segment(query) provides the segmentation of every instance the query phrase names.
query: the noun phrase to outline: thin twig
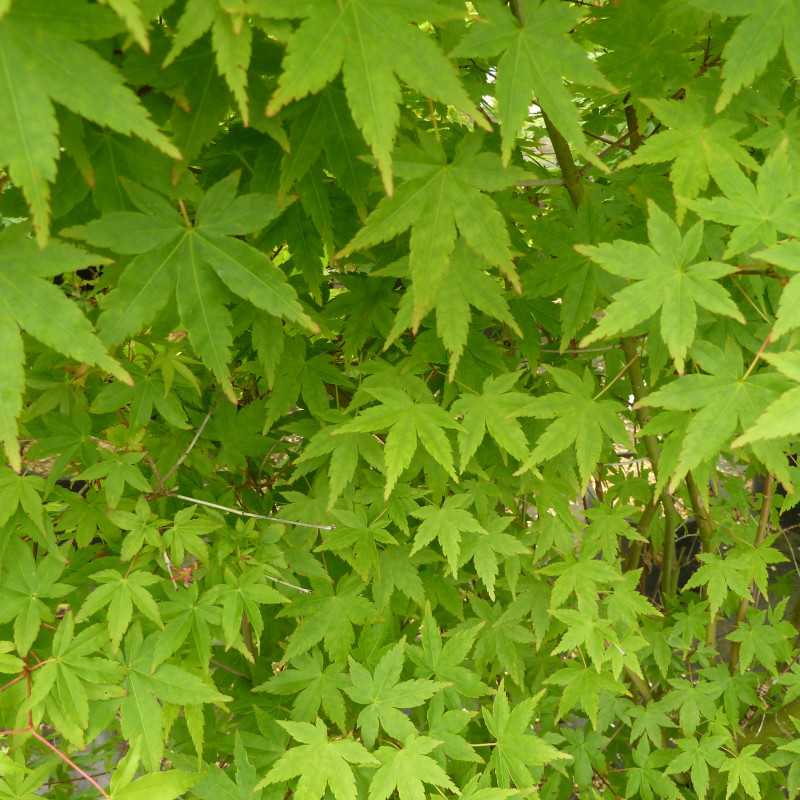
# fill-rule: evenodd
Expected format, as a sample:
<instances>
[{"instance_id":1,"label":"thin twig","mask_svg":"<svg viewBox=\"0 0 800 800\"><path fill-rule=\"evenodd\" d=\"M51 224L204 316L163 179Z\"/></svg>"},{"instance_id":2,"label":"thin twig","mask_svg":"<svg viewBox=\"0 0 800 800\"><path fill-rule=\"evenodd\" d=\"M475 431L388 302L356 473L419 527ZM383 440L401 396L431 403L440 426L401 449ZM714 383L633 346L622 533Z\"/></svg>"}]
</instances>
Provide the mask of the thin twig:
<instances>
[{"instance_id":1,"label":"thin twig","mask_svg":"<svg viewBox=\"0 0 800 800\"><path fill-rule=\"evenodd\" d=\"M165 486L167 482L183 463L196 445L211 417L213 410L213 406L208 411L196 431L191 441L170 469L164 475L161 482Z\"/></svg>"},{"instance_id":2,"label":"thin twig","mask_svg":"<svg viewBox=\"0 0 800 800\"><path fill-rule=\"evenodd\" d=\"M264 520L292 526L303 527L324 530L334 530L336 525L311 523L287 520L279 517L259 514L245 511L204 500L179 494L172 495L181 500L237 515L243 517Z\"/></svg>"},{"instance_id":3,"label":"thin twig","mask_svg":"<svg viewBox=\"0 0 800 800\"><path fill-rule=\"evenodd\" d=\"M105 799L110 800L110 796L102 786L87 772L80 767L62 751L34 729L30 730L31 735L48 748L70 767L76 771L79 775L96 789Z\"/></svg>"},{"instance_id":4,"label":"thin twig","mask_svg":"<svg viewBox=\"0 0 800 800\"><path fill-rule=\"evenodd\" d=\"M301 586L297 585L276 577L268 575L265 575L266 578L278 584L295 590L305 594L310 594L311 590Z\"/></svg>"}]
</instances>

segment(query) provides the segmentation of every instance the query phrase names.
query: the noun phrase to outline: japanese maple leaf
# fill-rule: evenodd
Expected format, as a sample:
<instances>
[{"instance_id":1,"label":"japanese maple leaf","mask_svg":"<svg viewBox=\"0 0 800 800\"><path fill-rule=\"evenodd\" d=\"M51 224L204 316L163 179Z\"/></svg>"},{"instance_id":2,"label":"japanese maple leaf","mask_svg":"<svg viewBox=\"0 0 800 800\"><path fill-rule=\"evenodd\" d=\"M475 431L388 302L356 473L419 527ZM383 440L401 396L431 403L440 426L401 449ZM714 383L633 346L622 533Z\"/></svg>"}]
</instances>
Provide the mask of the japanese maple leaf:
<instances>
[{"instance_id":1,"label":"japanese maple leaf","mask_svg":"<svg viewBox=\"0 0 800 800\"><path fill-rule=\"evenodd\" d=\"M25 236L25 227L17 226L0 234L0 396L0 439L11 466L18 470L20 466L17 419L22 409L22 400L25 387L25 359L22 330L52 349L78 361L99 366L126 382L131 383L129 375L109 354L76 303L70 301L51 280L57 275L104 262L105 260L65 243L51 242L43 250Z\"/></svg>"},{"instance_id":2,"label":"japanese maple leaf","mask_svg":"<svg viewBox=\"0 0 800 800\"><path fill-rule=\"evenodd\" d=\"M210 188L198 206L194 224L189 224L165 198L131 182L123 182L136 211L111 212L72 233L85 236L90 242L118 253L135 255L121 273L116 287L110 294L98 323L103 341L115 345L146 327L173 296L193 347L220 382L227 394L233 397L228 368L230 357L232 319L226 303L229 290L269 314L298 322L314 330L315 324L307 317L286 278L263 253L236 237L263 228L278 213L273 197L257 194L236 195L240 173L234 172Z\"/></svg>"},{"instance_id":3,"label":"japanese maple leaf","mask_svg":"<svg viewBox=\"0 0 800 800\"><path fill-rule=\"evenodd\" d=\"M424 783L455 792L459 792L446 773L429 754L440 745L440 742L429 737L412 735L407 738L402 749L385 746L380 748L376 754L382 764L372 778L369 789L368 800L386 800L396 791L401 800L422 800L425 796Z\"/></svg>"},{"instance_id":4,"label":"japanese maple leaf","mask_svg":"<svg viewBox=\"0 0 800 800\"><path fill-rule=\"evenodd\" d=\"M85 747L84 732L89 725L90 712L89 697L94 685L121 682L125 674L124 669L120 663L98 656L108 644L108 639L101 625L86 626L75 635L74 619L71 612L66 614L59 624L53 639L53 657L35 676L31 704L35 707L41 703L61 733L76 747Z\"/></svg>"},{"instance_id":5,"label":"japanese maple leaf","mask_svg":"<svg viewBox=\"0 0 800 800\"><path fill-rule=\"evenodd\" d=\"M640 404L676 411L692 411L680 449L680 453L672 473L671 486L675 488L687 473L705 461L716 457L720 450L726 447L737 432L748 431L764 409L779 396L782 380L769 372L746 375L740 349L732 347L724 352L708 342L697 343L692 353L694 359L705 371L684 376L667 384L642 400ZM753 447L761 462L773 465L783 457L778 454L772 455L768 447L761 443ZM748 441L743 436L737 442Z\"/></svg>"},{"instance_id":6,"label":"japanese maple leaf","mask_svg":"<svg viewBox=\"0 0 800 800\"><path fill-rule=\"evenodd\" d=\"M552 393L529 400L527 415L535 417L554 420L539 438L533 450L515 474L519 475L543 461L550 459L574 445L581 484L586 487L599 458L604 436L614 441L625 442L628 437L619 415L620 407L616 401L595 398L594 379L586 372L582 378L564 369L549 366L548 371L562 391Z\"/></svg>"},{"instance_id":7,"label":"japanese maple leaf","mask_svg":"<svg viewBox=\"0 0 800 800\"><path fill-rule=\"evenodd\" d=\"M718 769L723 762L724 756L720 748L725 744L725 737L706 734L701 739L693 738L684 738L676 740L679 752L670 762L665 771L667 775L689 772L693 786L700 800L705 798L709 784L709 766Z\"/></svg>"},{"instance_id":8,"label":"japanese maple leaf","mask_svg":"<svg viewBox=\"0 0 800 800\"><path fill-rule=\"evenodd\" d=\"M501 280L487 273L485 262L468 247L463 238L459 238L435 295L433 306L435 313L437 334L450 355L448 378L452 381L467 344L473 308L507 325L519 336L523 335L511 312ZM385 350L406 330L415 328L415 310L418 306L413 284L402 296L396 316L384 345ZM392 276L407 277L408 271L398 264L399 269L392 269ZM380 274L388 274L388 269L383 269ZM407 265L407 258L399 263Z\"/></svg>"},{"instance_id":9,"label":"japanese maple leaf","mask_svg":"<svg viewBox=\"0 0 800 800\"><path fill-rule=\"evenodd\" d=\"M760 442L796 435L800 430L800 405L800 386L795 385L782 393L753 421L751 420L745 432L732 443L735 448L748 444L753 445L755 452ZM777 368L780 373L795 382L800 383L800 352L795 351L783 353L764 354L763 358ZM776 472L775 467L770 465L771 471Z\"/></svg>"},{"instance_id":10,"label":"japanese maple leaf","mask_svg":"<svg viewBox=\"0 0 800 800\"><path fill-rule=\"evenodd\" d=\"M718 0L690 0L691 4L705 10L715 12L724 17L744 17L726 43L721 54L724 60L722 89L715 111L720 112L727 106L733 96L760 76L783 45L787 59L796 77L800 79L800 47L797 42L800 31L800 2L796 0Z\"/></svg>"},{"instance_id":11,"label":"japanese maple leaf","mask_svg":"<svg viewBox=\"0 0 800 800\"><path fill-rule=\"evenodd\" d=\"M512 389L520 377L520 373L510 373L497 377L489 377L484 380L481 394L462 394L452 407L453 413L462 417L462 430L458 435L460 454L460 469L462 473L488 433L500 448L520 460L525 459L529 448L527 439L518 421L518 417L528 415L530 395Z\"/></svg>"},{"instance_id":12,"label":"japanese maple leaf","mask_svg":"<svg viewBox=\"0 0 800 800\"><path fill-rule=\"evenodd\" d=\"M595 330L581 341L583 346L602 338L625 332L644 322L660 311L660 331L679 372L683 372L687 351L694 341L697 323L697 306L744 323L744 318L727 291L716 281L735 271L735 267L719 262L695 260L702 244L704 226L699 221L683 236L674 221L653 202L648 201L648 234L650 243L646 245L620 240L595 246L580 246L576 248L608 272L634 282L617 292Z\"/></svg>"},{"instance_id":13,"label":"japanese maple leaf","mask_svg":"<svg viewBox=\"0 0 800 800\"><path fill-rule=\"evenodd\" d=\"M68 14L42 13L41 4L32 0L18 0L0 20L0 103L4 110L0 130L0 164L7 166L12 181L20 187L31 208L33 222L39 244L43 246L48 239L50 212L50 183L54 182L60 151L54 101L83 117L127 135L132 134L154 145L171 157L180 158L179 152L158 129L133 91L126 87L116 69L82 41L106 38L120 31L122 25L112 12L92 4L71 4Z\"/></svg>"},{"instance_id":14,"label":"japanese maple leaf","mask_svg":"<svg viewBox=\"0 0 800 800\"><path fill-rule=\"evenodd\" d=\"M388 196L393 194L392 153L399 118L400 80L430 98L456 107L471 116L478 125L488 129L490 125L475 107L458 79L453 65L444 55L431 37L420 30L417 24L441 16L452 17L453 11L426 0L411 0L401 3L391 0L316 0L312 3L276 3L274 10L268 3L263 13L269 16L305 18L289 40L277 89L268 103L267 114L273 115L290 102L319 91L342 73L351 114L373 152Z\"/></svg>"},{"instance_id":15,"label":"japanese maple leaf","mask_svg":"<svg viewBox=\"0 0 800 800\"><path fill-rule=\"evenodd\" d=\"M563 80L613 91L613 87L605 78L583 48L568 35L576 26L581 15L579 10L548 0L524 0L518 5L522 19L518 21L507 6L495 0L484 0L477 4L480 16L454 50L453 55L461 57L491 58L498 55L495 91L502 130L502 156L504 165L508 163L516 137L528 115L533 96L560 133L585 153L589 154L582 131L580 115Z\"/></svg>"},{"instance_id":16,"label":"japanese maple leaf","mask_svg":"<svg viewBox=\"0 0 800 800\"><path fill-rule=\"evenodd\" d=\"M294 697L292 708L292 717L294 721L315 721L321 706L325 713L343 732L346 728L346 711L344 698L342 691L348 683L341 664L329 664L326 668L321 652L316 649L293 659L291 666L254 688L255 692L265 691L271 694Z\"/></svg>"},{"instance_id":17,"label":"japanese maple leaf","mask_svg":"<svg viewBox=\"0 0 800 800\"><path fill-rule=\"evenodd\" d=\"M297 779L292 785L293 795L297 800L320 800L325 794L326 786L330 788L335 800L357 800L356 784L352 764L370 766L380 763L362 745L351 738L329 739L326 727L321 720L314 723L279 721L277 722L300 744L285 751L260 782L255 787L256 791L275 783Z\"/></svg>"},{"instance_id":18,"label":"japanese maple leaf","mask_svg":"<svg viewBox=\"0 0 800 800\"><path fill-rule=\"evenodd\" d=\"M420 706L448 684L422 679L400 681L404 661L405 641L401 640L380 659L372 674L354 659L350 658L350 674L352 685L344 690L352 700L363 707L358 716L357 723L366 747L373 747L380 727L389 735L401 741L417 732L416 728L403 710Z\"/></svg>"},{"instance_id":19,"label":"japanese maple leaf","mask_svg":"<svg viewBox=\"0 0 800 800\"><path fill-rule=\"evenodd\" d=\"M647 100L646 104L668 129L649 137L622 166L627 166L674 161L670 171L670 178L678 204L679 219L683 213L683 202L697 197L708 185L710 176L716 178L722 169L738 163L748 169L757 170L758 164L734 137L744 125L727 118L719 118L702 98L690 95L682 100Z\"/></svg>"},{"instance_id":20,"label":"japanese maple leaf","mask_svg":"<svg viewBox=\"0 0 800 800\"><path fill-rule=\"evenodd\" d=\"M560 751L531 732L533 714L544 690L511 707L502 681L496 693L491 712L486 706L482 709L484 721L495 742L489 766L496 774L498 783L503 787L514 785L521 788L533 786L535 782L529 768L543 766L554 761L570 759L569 755Z\"/></svg>"},{"instance_id":21,"label":"japanese maple leaf","mask_svg":"<svg viewBox=\"0 0 800 800\"><path fill-rule=\"evenodd\" d=\"M13 538L5 551L0 592L0 625L14 621L14 639L17 652L25 657L38 635L42 621L49 622L53 621L53 614L47 601L62 597L70 593L75 587L58 581L66 566L59 558L52 554L35 562L29 545L20 539Z\"/></svg>"},{"instance_id":22,"label":"japanese maple leaf","mask_svg":"<svg viewBox=\"0 0 800 800\"><path fill-rule=\"evenodd\" d=\"M236 9L234 4L221 0L188 0L177 24L171 48L162 66L167 67L190 45L210 30L218 71L224 78L239 107L243 122L247 127L249 120L249 113L247 91L247 70L251 59L252 43L252 29L244 17L249 8Z\"/></svg>"},{"instance_id":23,"label":"japanese maple leaf","mask_svg":"<svg viewBox=\"0 0 800 800\"><path fill-rule=\"evenodd\" d=\"M456 480L451 446L444 429L457 429L461 428L444 409L432 402L416 402L404 391L392 388L374 388L367 391L382 404L368 408L353 420L336 428L334 435L388 430L384 448L386 483L384 494L388 499L400 475L410 464L419 442L438 463Z\"/></svg>"},{"instance_id":24,"label":"japanese maple leaf","mask_svg":"<svg viewBox=\"0 0 800 800\"><path fill-rule=\"evenodd\" d=\"M783 288L779 299L775 323L772 330L772 339L775 340L800 326L800 314L796 313L800 305L800 243L796 240L787 240L761 251L754 253L755 257L795 274Z\"/></svg>"},{"instance_id":25,"label":"japanese maple leaf","mask_svg":"<svg viewBox=\"0 0 800 800\"><path fill-rule=\"evenodd\" d=\"M406 179L392 197L383 198L355 236L341 252L341 256L388 241L411 228L409 266L414 292L413 328L417 328L424 315L436 305L439 291L446 277L459 233L474 252L490 265L497 267L517 286L518 281L512 260L511 243L504 219L495 203L486 193L503 189L515 184L525 172L516 168L503 168L495 154L480 151L481 139L480 135L468 135L458 142L452 160L448 160L441 146L436 141L422 140L422 147L408 146L398 150L397 173Z\"/></svg>"},{"instance_id":26,"label":"japanese maple leaf","mask_svg":"<svg viewBox=\"0 0 800 800\"><path fill-rule=\"evenodd\" d=\"M757 245L773 245L779 232L794 236L800 235L800 198L795 193L796 181L786 150L785 145L776 150L767 158L759 171L755 187L734 163L722 164L714 179L723 190L724 196L688 201L687 205L702 218L735 227L723 257L727 259Z\"/></svg>"},{"instance_id":27,"label":"japanese maple leaf","mask_svg":"<svg viewBox=\"0 0 800 800\"><path fill-rule=\"evenodd\" d=\"M339 583L335 590L321 585L312 593L294 602L279 613L280 617L300 617L301 621L289 637L283 660L288 661L309 650L322 641L325 650L333 661L341 662L346 660L355 640L354 625L364 625L374 612L373 604L361 596L365 586L353 575L346 575Z\"/></svg>"},{"instance_id":28,"label":"japanese maple leaf","mask_svg":"<svg viewBox=\"0 0 800 800\"><path fill-rule=\"evenodd\" d=\"M755 755L760 748L761 744L748 744L737 754L731 758L726 758L724 762L719 768L720 772L728 772L726 791L726 800L732 796L740 785L748 796L757 800L762 800L757 775L775 770L767 761ZM797 24L800 25L800 19Z\"/></svg>"},{"instance_id":29,"label":"japanese maple leaf","mask_svg":"<svg viewBox=\"0 0 800 800\"><path fill-rule=\"evenodd\" d=\"M437 538L450 567L452 575L456 576L459 564L460 546L462 536L464 532L486 533L485 529L466 508L473 503L473 498L468 494L460 494L447 497L441 507L427 506L412 512L414 516L423 521L416 533L411 553L412 555Z\"/></svg>"}]
</instances>

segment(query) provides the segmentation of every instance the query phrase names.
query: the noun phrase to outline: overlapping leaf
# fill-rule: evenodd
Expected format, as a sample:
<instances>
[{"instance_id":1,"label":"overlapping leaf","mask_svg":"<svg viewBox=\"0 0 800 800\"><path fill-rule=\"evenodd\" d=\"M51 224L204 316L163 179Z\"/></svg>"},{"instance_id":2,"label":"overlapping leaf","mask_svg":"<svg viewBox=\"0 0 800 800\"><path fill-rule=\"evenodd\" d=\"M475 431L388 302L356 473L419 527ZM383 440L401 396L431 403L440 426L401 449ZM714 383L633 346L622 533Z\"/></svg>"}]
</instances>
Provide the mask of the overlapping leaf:
<instances>
[{"instance_id":1,"label":"overlapping leaf","mask_svg":"<svg viewBox=\"0 0 800 800\"><path fill-rule=\"evenodd\" d=\"M719 262L696 260L702 243L703 225L697 222L683 237L676 223L654 203L650 201L648 223L649 246L622 240L596 246L578 246L578 250L610 273L635 282L616 293L604 316L594 331L583 339L583 345L628 331L660 312L660 333L679 371L683 372L686 355L695 337L697 325L697 306L744 323L744 318L725 288L718 283L719 279L735 271L735 267Z\"/></svg>"},{"instance_id":2,"label":"overlapping leaf","mask_svg":"<svg viewBox=\"0 0 800 800\"><path fill-rule=\"evenodd\" d=\"M342 256L388 241L411 228L409 266L414 292L413 327L417 327L423 316L436 305L448 271L459 233L473 251L489 264L498 267L513 283L517 282L509 234L502 216L493 200L486 193L510 187L525 174L516 168L501 168L498 157L488 152L481 152L481 137L473 135L460 140L452 159L448 160L442 148L433 141L422 139L422 147L405 147L398 155L396 172L406 179L392 197L383 198L359 231L341 252Z\"/></svg>"}]
</instances>

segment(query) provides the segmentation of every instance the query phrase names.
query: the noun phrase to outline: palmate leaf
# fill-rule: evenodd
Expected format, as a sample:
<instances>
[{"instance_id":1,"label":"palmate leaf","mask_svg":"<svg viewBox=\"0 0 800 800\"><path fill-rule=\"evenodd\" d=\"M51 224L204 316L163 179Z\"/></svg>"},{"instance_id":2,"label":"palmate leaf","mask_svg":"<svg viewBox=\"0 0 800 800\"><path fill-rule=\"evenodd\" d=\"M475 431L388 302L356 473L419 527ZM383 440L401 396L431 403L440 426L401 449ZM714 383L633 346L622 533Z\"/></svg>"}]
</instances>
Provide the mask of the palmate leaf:
<instances>
[{"instance_id":1,"label":"palmate leaf","mask_svg":"<svg viewBox=\"0 0 800 800\"><path fill-rule=\"evenodd\" d=\"M53 101L83 117L124 134L133 134L150 143L174 158L180 158L179 152L158 129L134 93L124 85L121 77L113 66L79 41L105 37L117 32L120 23L111 11L75 0L59 0L60 14L42 14L38 0L16 0L9 12L0 19L0 103L6 111L0 121L0 163L7 165L12 179L22 190L31 208L33 222L39 244L44 246L49 236L50 202L50 185L55 179L59 155L58 126Z\"/></svg>"},{"instance_id":2,"label":"palmate leaf","mask_svg":"<svg viewBox=\"0 0 800 800\"><path fill-rule=\"evenodd\" d=\"M498 783L503 787L514 785L520 788L531 787L535 782L529 768L543 766L554 761L571 759L569 755L560 751L531 732L531 722L537 705L544 691L538 693L511 707L502 681L494 698L491 713L485 705L482 710L487 729L496 743L488 766L496 773Z\"/></svg>"},{"instance_id":3,"label":"palmate leaf","mask_svg":"<svg viewBox=\"0 0 800 800\"><path fill-rule=\"evenodd\" d=\"M561 391L530 399L526 409L526 416L554 420L539 438L535 447L514 475L520 475L540 463L550 459L574 445L581 485L586 487L600 455L604 438L619 442L626 442L628 437L619 415L620 408L618 403L611 400L595 398L594 379L587 373L581 378L565 369L550 367L548 371Z\"/></svg>"},{"instance_id":4,"label":"palmate leaf","mask_svg":"<svg viewBox=\"0 0 800 800\"><path fill-rule=\"evenodd\" d=\"M750 430L761 412L779 396L781 382L774 374L760 373L744 376L745 370L740 351L734 347L724 351L706 342L697 343L692 353L694 360L703 367L704 372L687 375L667 384L642 400L640 404L675 411L693 411L680 447L680 453L673 470L670 485L674 489L687 473L701 464L713 458L728 445L737 432ZM782 457L779 453L772 455L764 445L753 448L757 456L772 469L779 465Z\"/></svg>"},{"instance_id":5,"label":"palmate leaf","mask_svg":"<svg viewBox=\"0 0 800 800\"><path fill-rule=\"evenodd\" d=\"M393 194L392 152L399 118L400 80L432 99L454 106L471 116L478 125L488 129L489 125L473 104L460 82L452 64L442 53L432 38L414 24L442 15L449 18L454 12L427 0L407 0L402 4L388 0L316 0L313 4L296 3L296 10L280 13L291 4L277 4L274 11L268 3L263 13L274 16L306 17L289 41L278 86L267 107L267 114L275 114L288 103L319 91L342 72L351 114L373 152L388 196Z\"/></svg>"},{"instance_id":6,"label":"palmate leaf","mask_svg":"<svg viewBox=\"0 0 800 800\"><path fill-rule=\"evenodd\" d=\"M363 665L350 658L350 674L352 685L344 690L352 700L363 707L358 716L357 723L365 745L370 748L374 746L380 727L389 735L400 741L418 732L404 710L422 705L448 684L422 679L400 681L404 661L405 641L401 640L381 658L372 674Z\"/></svg>"},{"instance_id":7,"label":"palmate leaf","mask_svg":"<svg viewBox=\"0 0 800 800\"><path fill-rule=\"evenodd\" d=\"M328 786L335 800L356 800L357 795L355 778L351 764L373 766L380 762L360 744L350 737L330 741L325 725L318 719L314 725L302 722L277 721L300 744L285 751L254 789L258 790L275 783L299 778L293 785L293 796L298 800L321 800Z\"/></svg>"},{"instance_id":8,"label":"palmate leaf","mask_svg":"<svg viewBox=\"0 0 800 800\"><path fill-rule=\"evenodd\" d=\"M137 255L124 269L98 321L101 338L110 345L118 344L147 326L175 294L179 313L194 348L232 398L228 369L232 321L226 303L228 290L273 316L282 317L314 329L317 325L304 313L295 292L279 269L262 253L236 237L262 228L279 213L273 197L256 194L235 195L240 175L235 171L210 188L199 205L194 225L189 225L163 197L128 181L124 185L138 212L111 212L72 233L119 253Z\"/></svg>"},{"instance_id":9,"label":"palmate leaf","mask_svg":"<svg viewBox=\"0 0 800 800\"><path fill-rule=\"evenodd\" d=\"M660 121L669 128L648 138L622 166L630 166L674 161L670 170L670 178L678 205L679 222L684 212L681 202L697 197L708 185L710 177L716 178L721 170L737 164L751 170L758 170L758 164L734 137L744 125L726 117L719 118L703 99L690 94L684 100L647 100L646 104Z\"/></svg>"},{"instance_id":10,"label":"palmate leaf","mask_svg":"<svg viewBox=\"0 0 800 800\"><path fill-rule=\"evenodd\" d=\"M495 91L502 130L502 156L504 165L509 162L515 139L529 113L532 97L552 120L559 132L586 155L592 157L583 134L579 112L563 80L613 91L613 87L598 69L585 50L569 36L581 16L579 11L553 0L524 0L518 5L524 22L517 21L508 7L497 0L483 0L477 4L480 16L453 51L454 56L489 58L502 54L498 61Z\"/></svg>"},{"instance_id":11,"label":"palmate leaf","mask_svg":"<svg viewBox=\"0 0 800 800\"><path fill-rule=\"evenodd\" d=\"M400 800L423 800L426 795L424 783L454 792L458 790L446 773L429 754L439 746L440 742L429 737L421 736L408 736L402 749L385 746L378 749L376 755L382 764L371 779L368 800L386 800L396 791Z\"/></svg>"},{"instance_id":12,"label":"palmate leaf","mask_svg":"<svg viewBox=\"0 0 800 800\"><path fill-rule=\"evenodd\" d=\"M796 77L800 77L800 46L797 41L800 28L800 4L795 0L760 0L754 3L749 0L690 0L691 4L702 9L714 12L724 17L744 17L726 43L721 54L724 60L722 89L715 111L720 112L726 107L734 95L761 75L783 45L789 63Z\"/></svg>"},{"instance_id":13,"label":"palmate leaf","mask_svg":"<svg viewBox=\"0 0 800 800\"><path fill-rule=\"evenodd\" d=\"M483 384L481 394L462 394L452 406L453 413L462 417L462 429L458 435L460 455L460 471L464 471L487 434L495 441L500 448L520 460L525 460L529 449L527 439L518 421L519 417L529 415L530 395L512 389L519 379L519 373L509 373L498 377L487 377Z\"/></svg>"},{"instance_id":14,"label":"palmate leaf","mask_svg":"<svg viewBox=\"0 0 800 800\"><path fill-rule=\"evenodd\" d=\"M392 388L380 389L375 388L367 391L382 404L368 408L353 420L337 427L333 435L341 434L388 431L384 447L384 457L386 481L384 495L388 498L402 473L411 463L418 443L456 480L452 449L445 429L459 430L461 426L441 407L431 402L416 402L404 391Z\"/></svg>"},{"instance_id":15,"label":"palmate leaf","mask_svg":"<svg viewBox=\"0 0 800 800\"><path fill-rule=\"evenodd\" d=\"M755 187L733 162L721 163L714 178L726 196L688 201L687 205L703 219L715 221L735 228L724 254L726 259L758 245L771 245L775 243L778 231L793 236L800 236L800 198L797 194L798 182L788 158L786 143L767 158L759 171Z\"/></svg>"},{"instance_id":16,"label":"palmate leaf","mask_svg":"<svg viewBox=\"0 0 800 800\"><path fill-rule=\"evenodd\" d=\"M502 168L496 155L481 151L481 135L464 136L457 144L453 158L449 161L438 142L421 139L421 147L413 146L398 148L397 173L406 179L392 197L383 198L356 235L338 255L343 256L390 240L411 228L409 266L414 291L413 328L417 328L424 315L436 305L447 275L459 232L473 251L489 264L499 268L518 288L518 280L512 258L510 237L503 218L495 203L486 193L509 188L526 174L516 167Z\"/></svg>"},{"instance_id":17,"label":"palmate leaf","mask_svg":"<svg viewBox=\"0 0 800 800\"><path fill-rule=\"evenodd\" d=\"M244 125L249 124L249 112L247 92L247 70L251 59L252 41L252 30L242 12L236 13L225 0L188 0L178 24L171 48L164 62L164 67L168 66L190 45L210 30L218 70L225 79L237 103Z\"/></svg>"},{"instance_id":18,"label":"palmate leaf","mask_svg":"<svg viewBox=\"0 0 800 800\"><path fill-rule=\"evenodd\" d=\"M522 332L513 316L500 281L486 272L482 261L466 244L464 238L458 238L450 262L441 280L433 305L436 317L436 331L450 355L448 378L453 379L466 346L472 320L472 307L507 325L517 335L522 336ZM384 349L388 348L404 331L415 327L415 310L417 306L413 284L403 295L394 322L385 342ZM406 278L407 269L382 269L380 274L390 274Z\"/></svg>"},{"instance_id":19,"label":"palmate leaf","mask_svg":"<svg viewBox=\"0 0 800 800\"><path fill-rule=\"evenodd\" d=\"M101 367L125 382L131 381L127 372L111 357L76 304L70 301L51 280L54 276L101 263L105 260L62 242L52 242L44 249L37 248L34 242L24 236L25 230L11 228L0 234L0 373L0 439L10 464L18 470L21 464L17 439L17 420L22 408L22 397L25 387L23 342L20 328L52 349L76 360Z\"/></svg>"},{"instance_id":20,"label":"palmate leaf","mask_svg":"<svg viewBox=\"0 0 800 800\"><path fill-rule=\"evenodd\" d=\"M660 332L679 373L683 372L686 355L695 337L697 322L697 306L744 323L744 318L727 291L716 281L735 271L735 267L719 262L695 260L702 244L703 224L698 222L683 236L674 221L653 202L648 201L648 229L649 245L620 240L595 246L576 246L577 250L612 274L635 282L616 293L604 316L594 331L582 340L582 346L606 337L623 333L644 322L660 311Z\"/></svg>"}]
</instances>

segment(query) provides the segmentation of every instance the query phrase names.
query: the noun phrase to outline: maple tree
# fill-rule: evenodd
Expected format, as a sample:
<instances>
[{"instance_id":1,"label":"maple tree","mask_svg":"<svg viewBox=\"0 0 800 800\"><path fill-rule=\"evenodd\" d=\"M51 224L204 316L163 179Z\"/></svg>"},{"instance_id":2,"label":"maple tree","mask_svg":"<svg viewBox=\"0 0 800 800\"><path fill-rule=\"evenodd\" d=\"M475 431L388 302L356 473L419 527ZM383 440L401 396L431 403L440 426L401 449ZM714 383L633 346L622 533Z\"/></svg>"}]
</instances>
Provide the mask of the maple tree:
<instances>
[{"instance_id":1,"label":"maple tree","mask_svg":"<svg viewBox=\"0 0 800 800\"><path fill-rule=\"evenodd\" d=\"M767 800L800 796L800 572L796 550L800 495L800 127L798 119L800 0L0 0L0 800L103 798L110 800L408 800L445 799Z\"/></svg>"}]
</instances>

